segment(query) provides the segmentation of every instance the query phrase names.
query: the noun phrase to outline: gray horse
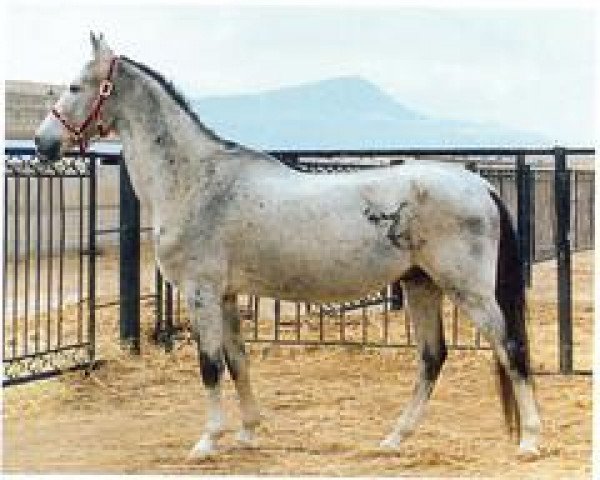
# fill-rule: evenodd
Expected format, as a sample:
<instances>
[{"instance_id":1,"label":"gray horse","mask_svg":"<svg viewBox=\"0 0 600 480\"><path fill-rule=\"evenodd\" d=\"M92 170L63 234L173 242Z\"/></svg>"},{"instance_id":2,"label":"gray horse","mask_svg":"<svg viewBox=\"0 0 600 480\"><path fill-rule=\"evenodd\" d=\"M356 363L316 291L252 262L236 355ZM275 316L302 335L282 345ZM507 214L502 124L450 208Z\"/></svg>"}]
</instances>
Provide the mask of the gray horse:
<instances>
[{"instance_id":1,"label":"gray horse","mask_svg":"<svg viewBox=\"0 0 600 480\"><path fill-rule=\"evenodd\" d=\"M516 238L508 212L491 185L478 176L459 168L432 163L412 164L364 172L330 176L308 175L291 170L267 154L225 141L204 126L183 98L159 73L129 58L115 56L102 37L91 35L93 56L37 130L35 140L41 161L57 161L63 149L78 143L83 151L91 137L113 128L123 143L123 154L134 188L141 201L152 209L156 258L164 277L177 286L186 299L198 345L201 376L208 395L208 417L204 432L190 455L200 457L214 452L224 424L220 401L220 381L226 364L239 396L242 419L239 441L252 442L260 415L251 387L235 295L243 293L314 302L340 301L364 296L395 280L402 280L409 314L415 326L420 365L416 385L409 403L382 447L395 448L416 428L446 357L440 308L444 293L467 314L489 342L496 356L507 424L518 428L521 452L537 453L541 423L533 393L523 308L525 297ZM288 228L300 224L312 224L310 231Z\"/></svg>"}]
</instances>

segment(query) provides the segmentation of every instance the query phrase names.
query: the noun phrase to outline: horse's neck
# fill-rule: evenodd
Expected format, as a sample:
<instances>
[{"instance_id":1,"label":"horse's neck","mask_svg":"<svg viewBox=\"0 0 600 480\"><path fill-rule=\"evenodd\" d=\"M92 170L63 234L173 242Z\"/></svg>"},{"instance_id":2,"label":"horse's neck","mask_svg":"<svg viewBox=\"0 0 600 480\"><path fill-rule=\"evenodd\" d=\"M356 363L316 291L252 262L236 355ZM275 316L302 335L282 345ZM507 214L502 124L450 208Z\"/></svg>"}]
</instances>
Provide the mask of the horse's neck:
<instances>
[{"instance_id":1,"label":"horse's neck","mask_svg":"<svg viewBox=\"0 0 600 480\"><path fill-rule=\"evenodd\" d=\"M223 148L222 142L201 127L185 112L159 87L154 87L148 82L142 82L133 88L124 81L126 95L120 95L115 106L116 127L122 141L124 157L133 186L141 201L151 207L155 216L165 217L173 213L192 190L200 190L209 196L214 172L214 159ZM221 165L220 171L228 170Z\"/></svg>"}]
</instances>

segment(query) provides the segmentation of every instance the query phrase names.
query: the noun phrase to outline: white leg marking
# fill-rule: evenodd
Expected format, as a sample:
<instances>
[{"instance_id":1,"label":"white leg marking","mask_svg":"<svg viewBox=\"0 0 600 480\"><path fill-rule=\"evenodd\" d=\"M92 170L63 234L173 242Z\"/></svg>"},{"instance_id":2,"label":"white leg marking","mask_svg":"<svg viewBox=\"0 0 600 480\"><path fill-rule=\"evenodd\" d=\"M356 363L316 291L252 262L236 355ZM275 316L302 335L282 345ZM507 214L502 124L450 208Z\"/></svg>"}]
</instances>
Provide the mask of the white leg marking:
<instances>
[{"instance_id":1,"label":"white leg marking","mask_svg":"<svg viewBox=\"0 0 600 480\"><path fill-rule=\"evenodd\" d=\"M533 394L533 390L531 384L523 380L519 379L513 382L513 386L515 390L515 394L521 415L521 439L519 447L522 454L539 456L540 452L538 446L541 427L541 422Z\"/></svg>"},{"instance_id":2,"label":"white leg marking","mask_svg":"<svg viewBox=\"0 0 600 480\"><path fill-rule=\"evenodd\" d=\"M423 379L419 379L419 384L414 395L398 420L393 430L380 444L380 448L390 449L394 449L398 448L401 442L414 431L416 425L422 416L432 388L432 384Z\"/></svg>"},{"instance_id":3,"label":"white leg marking","mask_svg":"<svg viewBox=\"0 0 600 480\"><path fill-rule=\"evenodd\" d=\"M218 386L212 389L207 389L208 399L208 414L204 432L199 440L189 454L189 458L198 459L209 456L217 452L217 447L216 442L223 432L225 422L221 407L220 397L221 397L220 389Z\"/></svg>"},{"instance_id":4,"label":"white leg marking","mask_svg":"<svg viewBox=\"0 0 600 480\"><path fill-rule=\"evenodd\" d=\"M539 455L538 445L541 427L541 422L531 384L528 380L523 379L516 371L510 371L509 362L506 350L502 343L504 335L504 318L495 298L488 298L479 304L463 304L472 320L481 330L493 347L499 361L506 370L511 381L521 421L521 438L519 449L522 454L531 455Z\"/></svg>"}]
</instances>

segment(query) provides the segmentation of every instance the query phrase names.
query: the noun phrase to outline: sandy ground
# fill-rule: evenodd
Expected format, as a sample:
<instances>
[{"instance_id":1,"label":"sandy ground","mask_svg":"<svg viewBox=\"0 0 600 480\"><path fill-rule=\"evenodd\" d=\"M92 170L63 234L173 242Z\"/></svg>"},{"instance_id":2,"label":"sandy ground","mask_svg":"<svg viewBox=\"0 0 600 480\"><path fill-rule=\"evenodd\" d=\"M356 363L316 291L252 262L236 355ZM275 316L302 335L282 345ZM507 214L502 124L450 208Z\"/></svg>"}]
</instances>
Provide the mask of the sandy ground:
<instances>
[{"instance_id":1,"label":"sandy ground","mask_svg":"<svg viewBox=\"0 0 600 480\"><path fill-rule=\"evenodd\" d=\"M536 379L536 392L543 419L542 456L535 460L518 458L516 445L506 434L494 383L492 358L489 351L451 351L421 426L397 453L384 452L376 448L409 398L417 368L413 349L365 349L361 347L276 347L260 344L249 345L253 382L265 416L254 449L241 449L232 436L240 421L231 381L225 380L224 394L229 428L221 441L222 454L206 461L188 462L185 457L202 430L205 406L193 345L180 342L174 352L167 354L148 343L153 312L150 306L143 309L144 344L142 356L136 359L118 350L117 308L109 307L98 311L98 353L107 362L88 377L77 371L54 379L4 389L3 469L7 472L58 472L274 474L479 476L501 478L588 478L591 474L591 435L592 429L591 376L539 375ZM552 262L536 266L532 295L531 324L534 364L549 371L556 370L556 290ZM577 254L574 260L574 334L576 342L576 368L591 368L593 317L593 253ZM394 314L390 323L403 330L402 314ZM472 335L466 322L461 322L461 335ZM369 322L377 326L379 314L371 313ZM311 335L310 323L301 332ZM327 326L333 332L337 327L334 321ZM76 313L66 310L65 319Z\"/></svg>"}]
</instances>

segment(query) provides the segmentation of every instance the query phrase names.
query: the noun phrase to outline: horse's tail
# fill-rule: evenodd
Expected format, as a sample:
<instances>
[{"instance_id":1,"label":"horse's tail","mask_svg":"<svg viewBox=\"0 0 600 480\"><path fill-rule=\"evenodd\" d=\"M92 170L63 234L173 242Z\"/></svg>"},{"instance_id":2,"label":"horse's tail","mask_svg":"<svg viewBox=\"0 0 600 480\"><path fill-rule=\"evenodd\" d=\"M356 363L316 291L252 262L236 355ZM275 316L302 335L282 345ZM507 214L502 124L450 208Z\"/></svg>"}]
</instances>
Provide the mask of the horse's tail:
<instances>
[{"instance_id":1,"label":"horse's tail","mask_svg":"<svg viewBox=\"0 0 600 480\"><path fill-rule=\"evenodd\" d=\"M489 192L498 209L500 217L500 235L495 296L504 318L505 332L504 344L507 352L510 369L517 372L522 379L530 379L531 374L526 322L526 294L519 245L516 233L513 227L510 215L506 206L494 191ZM506 369L502 366L496 356L496 368L499 388L506 424L511 435L515 432L518 439L520 431L520 420L519 411L511 382Z\"/></svg>"}]
</instances>

